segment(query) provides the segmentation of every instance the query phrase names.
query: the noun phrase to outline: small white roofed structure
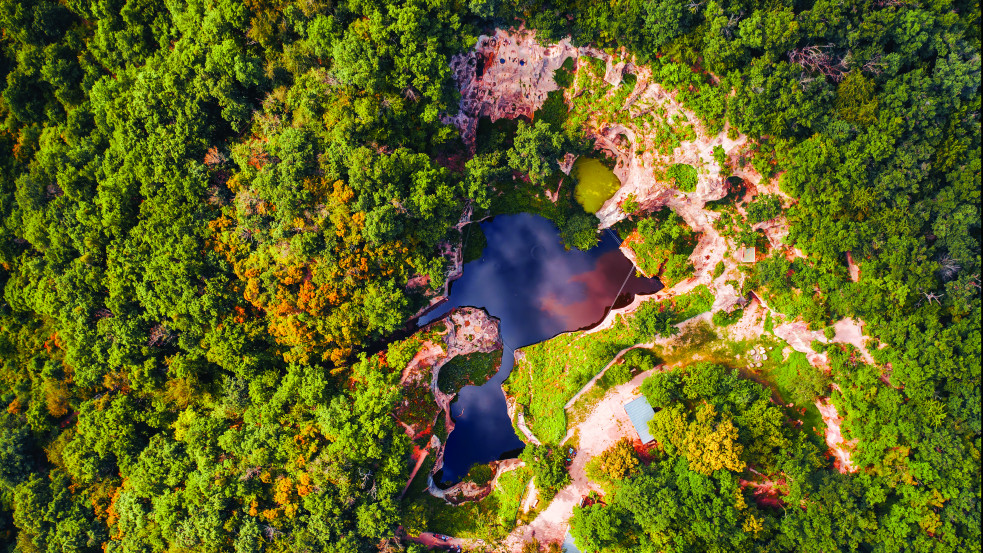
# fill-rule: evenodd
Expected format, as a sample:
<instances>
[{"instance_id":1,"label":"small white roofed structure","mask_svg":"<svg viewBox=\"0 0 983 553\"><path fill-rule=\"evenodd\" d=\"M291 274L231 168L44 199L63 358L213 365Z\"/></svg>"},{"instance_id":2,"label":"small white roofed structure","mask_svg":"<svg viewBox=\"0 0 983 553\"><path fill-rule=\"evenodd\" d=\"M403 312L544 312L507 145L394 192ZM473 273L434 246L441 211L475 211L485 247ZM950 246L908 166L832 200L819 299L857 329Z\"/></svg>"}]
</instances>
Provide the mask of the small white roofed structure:
<instances>
[{"instance_id":1,"label":"small white roofed structure","mask_svg":"<svg viewBox=\"0 0 983 553\"><path fill-rule=\"evenodd\" d=\"M645 397L641 397L624 404L624 408L642 442L646 443L650 442L654 439L648 431L648 424L655 414L654 410L647 401Z\"/></svg>"},{"instance_id":2,"label":"small white roofed structure","mask_svg":"<svg viewBox=\"0 0 983 553\"><path fill-rule=\"evenodd\" d=\"M738 258L741 262L746 263L754 263L756 259L756 247L746 247L738 250Z\"/></svg>"}]
</instances>

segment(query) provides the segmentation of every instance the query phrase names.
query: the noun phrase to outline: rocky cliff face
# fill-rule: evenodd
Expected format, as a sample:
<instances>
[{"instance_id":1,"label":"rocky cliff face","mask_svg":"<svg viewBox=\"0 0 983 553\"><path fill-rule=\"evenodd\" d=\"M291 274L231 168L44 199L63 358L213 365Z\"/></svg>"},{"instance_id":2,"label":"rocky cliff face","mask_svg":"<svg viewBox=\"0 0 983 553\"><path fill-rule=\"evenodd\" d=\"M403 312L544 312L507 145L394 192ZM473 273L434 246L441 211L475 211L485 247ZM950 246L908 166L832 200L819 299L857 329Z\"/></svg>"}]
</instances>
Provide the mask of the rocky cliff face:
<instances>
[{"instance_id":1,"label":"rocky cliff face","mask_svg":"<svg viewBox=\"0 0 983 553\"><path fill-rule=\"evenodd\" d=\"M445 121L457 126L466 145L473 150L478 120L483 116L492 119L525 117L530 119L546 100L548 93L559 89L553 74L570 57L579 65L587 63L587 58L596 58L605 62L604 83L618 86L628 73L636 76L635 87L617 110L626 114L627 123L612 123L609 114L599 112L588 118L584 131L595 140L596 147L616 160L615 172L623 186L597 213L602 228L610 226L626 216L619 206L630 195L647 211L686 204L701 208L705 202L722 198L726 195L724 170L712 155L716 146L721 146L726 154L730 174L743 178L756 186L761 178L752 169L738 167L737 160L749 145L746 135L730 134L727 128L714 135L706 133L695 114L685 109L669 91L653 81L651 69L633 64L624 52L615 57L592 47L574 47L568 38L548 47L538 44L533 31L499 29L492 35L480 36L474 50L454 56L450 65L462 96L459 112L453 116L446 116ZM683 142L671 151L660 151L656 144L654 132L639 122L653 112L665 119L692 122L696 137ZM698 169L698 181L695 192L683 193L659 175L665 172L656 170L677 163L685 163ZM568 97L575 97L584 92L575 87L567 91ZM566 160L565 168L572 164L572 160Z\"/></svg>"},{"instance_id":2,"label":"rocky cliff face","mask_svg":"<svg viewBox=\"0 0 983 553\"><path fill-rule=\"evenodd\" d=\"M578 56L578 49L571 46L569 38L549 47L539 45L533 32L498 29L493 35L480 35L474 50L453 57L450 65L462 96L458 114L444 118L445 122L457 126L466 145L473 151L478 119L488 117L493 121L504 118L513 119L524 116L531 119L535 111L543 105L549 92L558 89L552 75L568 57Z\"/></svg>"}]
</instances>

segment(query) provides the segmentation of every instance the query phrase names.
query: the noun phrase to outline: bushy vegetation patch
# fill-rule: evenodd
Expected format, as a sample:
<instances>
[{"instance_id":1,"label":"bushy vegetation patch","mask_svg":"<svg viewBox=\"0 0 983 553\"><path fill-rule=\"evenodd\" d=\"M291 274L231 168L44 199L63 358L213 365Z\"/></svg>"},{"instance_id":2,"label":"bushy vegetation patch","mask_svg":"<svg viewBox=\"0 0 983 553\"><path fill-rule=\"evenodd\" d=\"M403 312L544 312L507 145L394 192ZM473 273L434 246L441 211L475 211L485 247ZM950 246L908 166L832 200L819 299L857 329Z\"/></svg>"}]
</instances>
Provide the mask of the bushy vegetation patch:
<instances>
[{"instance_id":1,"label":"bushy vegetation patch","mask_svg":"<svg viewBox=\"0 0 983 553\"><path fill-rule=\"evenodd\" d=\"M463 263L468 263L480 259L487 244L487 239L479 223L470 223L462 230L463 240L463 252L462 259Z\"/></svg>"},{"instance_id":2,"label":"bushy vegetation patch","mask_svg":"<svg viewBox=\"0 0 983 553\"><path fill-rule=\"evenodd\" d=\"M790 351L787 359L776 363L774 368L769 371L769 380L775 383L782 398L801 406L810 406L816 399L829 393L830 374L810 364L805 354L797 351Z\"/></svg>"},{"instance_id":3,"label":"bushy vegetation patch","mask_svg":"<svg viewBox=\"0 0 983 553\"><path fill-rule=\"evenodd\" d=\"M571 480L566 467L566 451L561 447L527 445L520 454L520 458L532 472L535 484L540 494L540 500L547 504L553 499L558 492L569 484Z\"/></svg>"},{"instance_id":4,"label":"bushy vegetation patch","mask_svg":"<svg viewBox=\"0 0 983 553\"><path fill-rule=\"evenodd\" d=\"M443 500L431 496L426 490L425 468L432 468L433 462L428 459L404 497L402 504L400 524L410 533L416 535L423 532L435 532L467 539L501 540L519 523L521 502L533 474L529 468L520 468L501 474L490 494L478 501L450 505ZM487 474L478 474L479 479ZM535 516L535 512L525 516Z\"/></svg>"},{"instance_id":5,"label":"bushy vegetation patch","mask_svg":"<svg viewBox=\"0 0 983 553\"><path fill-rule=\"evenodd\" d=\"M770 220L779 216L782 212L782 202L781 197L775 194L765 194L756 196L754 200L747 205L746 209L750 223L754 224Z\"/></svg>"},{"instance_id":6,"label":"bushy vegetation patch","mask_svg":"<svg viewBox=\"0 0 983 553\"><path fill-rule=\"evenodd\" d=\"M465 480L472 482L480 486L484 485L491 481L494 475L494 471L488 464L476 464L471 467L464 479Z\"/></svg>"},{"instance_id":7,"label":"bushy vegetation patch","mask_svg":"<svg viewBox=\"0 0 983 553\"><path fill-rule=\"evenodd\" d=\"M736 308L728 312L722 310L718 311L713 314L712 321L715 326L722 327L730 326L740 321L744 314L744 309Z\"/></svg>"},{"instance_id":8,"label":"bushy vegetation patch","mask_svg":"<svg viewBox=\"0 0 983 553\"><path fill-rule=\"evenodd\" d=\"M628 243L635 254L640 269L649 275L659 276L665 287L669 288L692 273L693 266L689 258L699 239L680 216L670 210L665 209L654 215L640 219L637 224L637 234L629 238Z\"/></svg>"},{"instance_id":9,"label":"bushy vegetation patch","mask_svg":"<svg viewBox=\"0 0 983 553\"><path fill-rule=\"evenodd\" d=\"M704 363L651 375L641 387L646 398L657 411L649 426L662 452L652 464L641 465L628 443L620 442L591 463L590 470L606 490L605 503L575 510L570 529L580 546L595 549L667 549L680 535L701 548L713 548L719 529L709 531L701 525L708 521L725 528L729 543L752 549L785 538L811 544L814 538L806 532L793 532L783 528L784 537L778 539L779 521L792 518L805 526L821 507L809 503L806 509L781 510L759 506L750 500L751 494L739 484L740 479L759 480L758 475L783 475L785 484L777 485L775 502L799 505L816 486L811 477L823 474L826 464L818 437L795 428L782 409L772 402L770 390L720 366ZM663 508L665 497L673 497L674 510ZM840 495L837 505L847 508L852 502Z\"/></svg>"},{"instance_id":10,"label":"bushy vegetation patch","mask_svg":"<svg viewBox=\"0 0 983 553\"><path fill-rule=\"evenodd\" d=\"M438 376L438 387L443 393L450 394L457 393L461 388L467 385L481 385L491 378L498 370L501 364L502 356L502 349L487 353L477 352L469 354L455 356L441 367Z\"/></svg>"},{"instance_id":11,"label":"bushy vegetation patch","mask_svg":"<svg viewBox=\"0 0 983 553\"><path fill-rule=\"evenodd\" d=\"M750 225L775 214L775 200L761 197L741 218L732 203L718 204L720 232L733 243L760 248L745 285L787 318L801 318L818 331L847 316L864 321L874 364L848 346L820 345L829 358L831 391L856 473L811 468L813 456L757 391L723 377L682 392L664 454L603 505L576 515L573 532L586 550L966 551L980 544L980 109L979 2L540 2L522 6L506 2L127 2L4 1L0 39L0 349L0 534L19 551L359 551L408 548L394 534L403 516L412 532L433 529L498 539L513 525L522 486L456 512L436 506L410 516L399 499L412 446L394 415L404 402L399 369L412 347L376 352L447 278L443 247L460 239L455 226L467 205L478 215L532 211L585 238L571 186L559 187L557 159L594 150L582 137L585 123L615 126L635 117L665 155L701 130L748 140L733 160L735 173L753 169L792 199L784 243L806 257L773 255ZM456 113L459 97L448 62L492 25L516 26L518 19L544 43L562 40L627 54L700 120L668 119L663 106L621 109L631 84L607 85L601 60L581 59L566 120L481 124L474 154L440 115ZM672 323L706 302L680 300L643 318L645 331L623 326L542 350L572 364L532 357L544 380L522 375L525 410L545 436L563 432L560 404L625 345L674 329ZM759 507L746 499L733 454L773 478L786 509ZM728 351L708 324L698 326L665 355L723 357ZM823 388L796 360L777 377L800 400ZM694 189L701 167L657 167L685 190ZM860 282L850 281L846 253L863 267ZM771 357L753 377L768 381ZM423 275L432 291L406 286Z\"/></svg>"}]
</instances>

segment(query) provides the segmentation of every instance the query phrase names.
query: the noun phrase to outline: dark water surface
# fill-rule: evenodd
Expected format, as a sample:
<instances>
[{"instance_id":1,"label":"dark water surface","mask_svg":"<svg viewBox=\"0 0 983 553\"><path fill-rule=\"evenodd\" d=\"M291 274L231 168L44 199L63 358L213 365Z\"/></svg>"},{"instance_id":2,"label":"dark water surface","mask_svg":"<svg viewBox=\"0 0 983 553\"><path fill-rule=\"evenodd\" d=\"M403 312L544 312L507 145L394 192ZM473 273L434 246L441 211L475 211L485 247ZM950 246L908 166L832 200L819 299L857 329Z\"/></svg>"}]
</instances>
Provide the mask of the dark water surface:
<instances>
[{"instance_id":1,"label":"dark water surface","mask_svg":"<svg viewBox=\"0 0 983 553\"><path fill-rule=\"evenodd\" d=\"M515 349L546 340L560 333L586 327L598 322L619 298L626 303L633 294L652 293L663 287L658 280L636 277L632 263L618 250L619 242L610 232L603 232L600 245L587 252L563 249L557 228L547 219L529 213L496 217L481 224L488 243L480 259L464 265L462 277L452 283L449 300L419 320L421 326L442 316L455 307L482 307L499 320L504 347L502 365L497 374L483 386L464 386L451 408L456 428L447 438L442 479L452 483L464 476L472 464L489 462L522 448L524 444L515 434L508 416L502 385L513 367Z\"/></svg>"}]
</instances>

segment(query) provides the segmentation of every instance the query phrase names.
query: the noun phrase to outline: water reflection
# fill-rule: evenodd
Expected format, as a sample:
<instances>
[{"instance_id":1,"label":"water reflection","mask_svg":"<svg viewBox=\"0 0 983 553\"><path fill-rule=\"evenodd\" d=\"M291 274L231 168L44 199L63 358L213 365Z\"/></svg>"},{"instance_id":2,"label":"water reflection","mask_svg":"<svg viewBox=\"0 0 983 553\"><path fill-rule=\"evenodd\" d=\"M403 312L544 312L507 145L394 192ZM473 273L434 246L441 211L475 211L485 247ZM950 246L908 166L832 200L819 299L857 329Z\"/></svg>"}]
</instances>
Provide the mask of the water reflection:
<instances>
[{"instance_id":1,"label":"water reflection","mask_svg":"<svg viewBox=\"0 0 983 553\"><path fill-rule=\"evenodd\" d=\"M630 261L620 253L617 239L605 232L600 244L588 252L564 249L556 227L547 219L529 214L497 217L481 224L488 244L480 259L465 265L462 277L452 284L449 301L419 320L421 325L441 317L454 307L469 306L482 307L501 320L501 332L505 346L501 369L490 381L479 387L466 386L451 407L457 427L449 436L445 452L443 478L455 482L475 463L485 463L522 447L523 443L516 437L508 417L501 385L512 370L514 349L542 341L562 332L585 327L601 319L620 295L655 292L662 286L657 280L636 277Z\"/></svg>"}]
</instances>

